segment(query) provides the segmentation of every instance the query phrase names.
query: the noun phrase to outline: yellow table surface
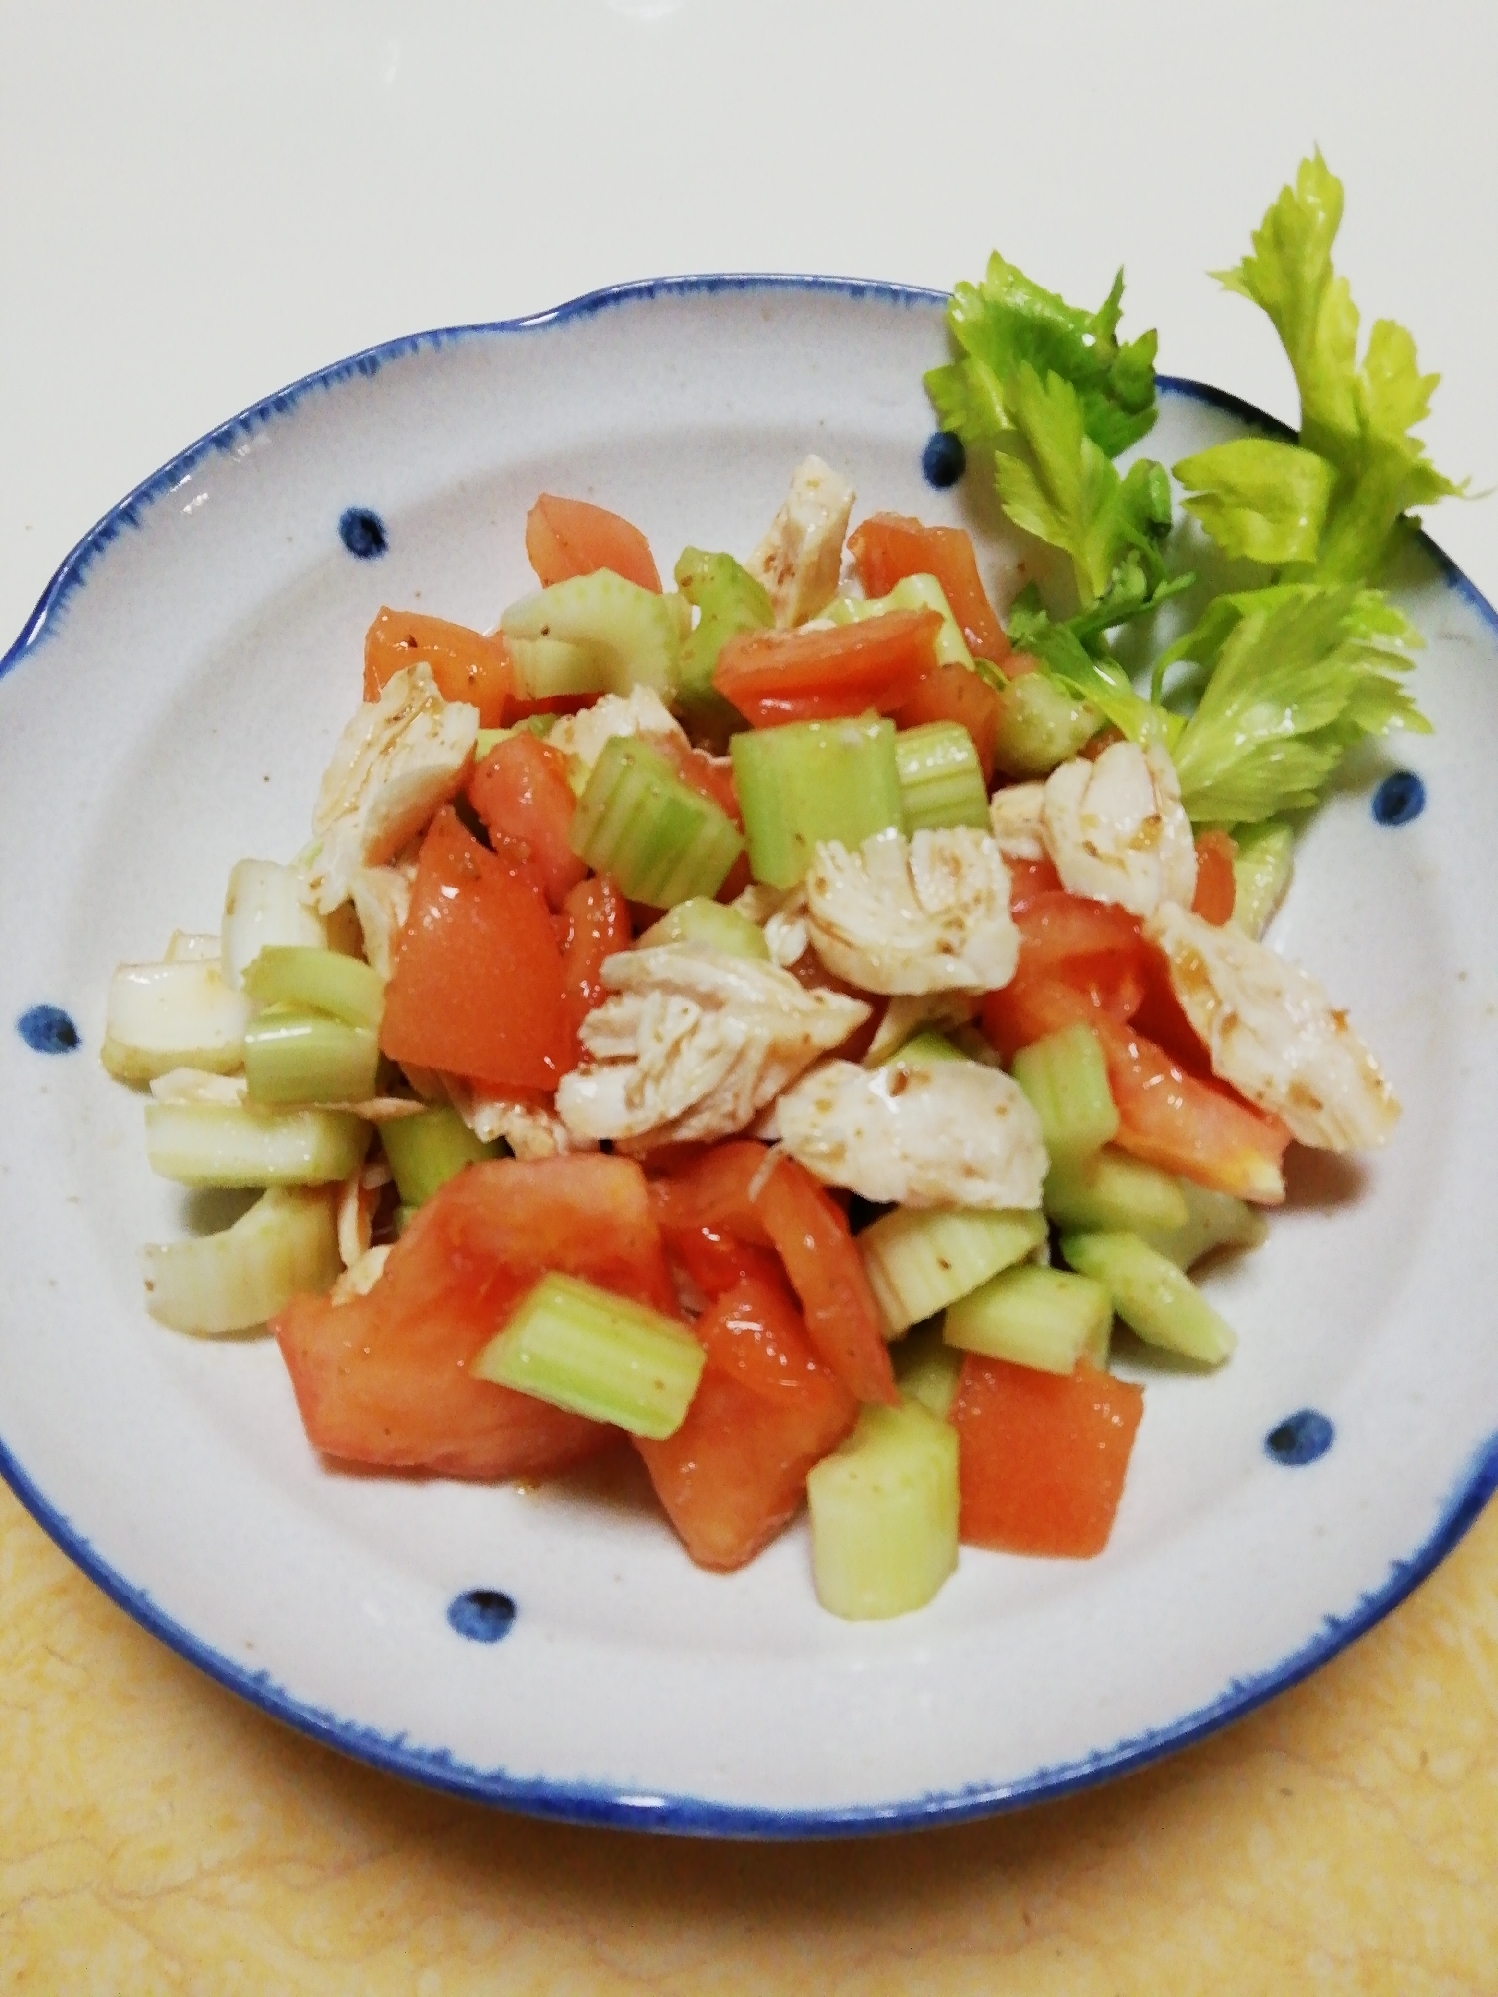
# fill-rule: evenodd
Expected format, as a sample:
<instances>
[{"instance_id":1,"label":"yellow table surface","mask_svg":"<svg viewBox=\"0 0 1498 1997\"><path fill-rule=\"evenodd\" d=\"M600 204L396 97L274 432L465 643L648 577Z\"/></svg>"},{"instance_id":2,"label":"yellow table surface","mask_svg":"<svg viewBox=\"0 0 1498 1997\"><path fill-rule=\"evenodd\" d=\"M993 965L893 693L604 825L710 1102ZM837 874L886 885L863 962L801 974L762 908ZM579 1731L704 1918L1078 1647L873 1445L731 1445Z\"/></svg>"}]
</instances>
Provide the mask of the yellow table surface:
<instances>
[{"instance_id":1,"label":"yellow table surface","mask_svg":"<svg viewBox=\"0 0 1498 1997\"><path fill-rule=\"evenodd\" d=\"M1498 1506L1491 1506L1444 1566L1380 1626L1306 1682L1214 1738L1147 1771L1040 1808L921 1835L784 1847L699 1843L534 1823L428 1793L341 1759L239 1702L148 1637L68 1564L6 1491L0 1494L0 1991L117 1997L168 1992L450 1997L469 1992L624 1997L624 1993L1000 1993L1387 1992L1409 1997L1498 1992Z\"/></svg>"}]
</instances>

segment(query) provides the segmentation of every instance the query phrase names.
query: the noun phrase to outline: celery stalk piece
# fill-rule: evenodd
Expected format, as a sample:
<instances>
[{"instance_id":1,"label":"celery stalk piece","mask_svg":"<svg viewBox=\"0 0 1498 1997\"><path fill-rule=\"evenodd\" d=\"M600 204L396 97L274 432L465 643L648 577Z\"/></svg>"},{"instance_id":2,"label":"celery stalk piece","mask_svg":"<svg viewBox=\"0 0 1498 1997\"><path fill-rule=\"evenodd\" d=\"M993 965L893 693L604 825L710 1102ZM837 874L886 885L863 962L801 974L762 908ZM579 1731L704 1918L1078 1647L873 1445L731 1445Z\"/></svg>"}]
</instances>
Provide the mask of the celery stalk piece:
<instances>
[{"instance_id":1,"label":"celery stalk piece","mask_svg":"<svg viewBox=\"0 0 1498 1997\"><path fill-rule=\"evenodd\" d=\"M1053 1164L1076 1161L1095 1153L1118 1133L1120 1117L1109 1087L1106 1062L1100 1041L1090 1027L1079 1023L1034 1042L1017 1053L1012 1064L1012 1075L1035 1109L1040 1120L1047 1153Z\"/></svg>"},{"instance_id":2,"label":"celery stalk piece","mask_svg":"<svg viewBox=\"0 0 1498 1997\"><path fill-rule=\"evenodd\" d=\"M1208 1364L1218 1364L1232 1354L1237 1336L1182 1271L1133 1233L1069 1233L1061 1239L1061 1252L1071 1268L1108 1288L1116 1312L1145 1342Z\"/></svg>"},{"instance_id":3,"label":"celery stalk piece","mask_svg":"<svg viewBox=\"0 0 1498 1997\"><path fill-rule=\"evenodd\" d=\"M934 722L897 733L895 747L900 793L906 824L910 831L960 826L989 830L988 795L971 735L956 722Z\"/></svg>"},{"instance_id":4,"label":"celery stalk piece","mask_svg":"<svg viewBox=\"0 0 1498 1997\"><path fill-rule=\"evenodd\" d=\"M917 1031L874 1065L885 1066L898 1060L901 1064L962 1061L968 1059L944 1033L928 1027Z\"/></svg>"},{"instance_id":5,"label":"celery stalk piece","mask_svg":"<svg viewBox=\"0 0 1498 1997\"><path fill-rule=\"evenodd\" d=\"M473 1359L471 1375L516 1389L595 1420L607 1422L653 1440L672 1435L686 1416L705 1362L705 1351L686 1328L644 1305L569 1276L553 1273L542 1278L522 1301L501 1332Z\"/></svg>"},{"instance_id":6,"label":"celery stalk piece","mask_svg":"<svg viewBox=\"0 0 1498 1997\"><path fill-rule=\"evenodd\" d=\"M577 804L569 835L573 850L598 873L609 875L629 899L664 909L697 896L712 898L744 847L743 838L722 809L677 776L660 752L640 738L616 736L606 742Z\"/></svg>"},{"instance_id":7,"label":"celery stalk piece","mask_svg":"<svg viewBox=\"0 0 1498 1997\"><path fill-rule=\"evenodd\" d=\"M1220 1247L1249 1248L1260 1246L1269 1232L1262 1212L1232 1195L1198 1185L1182 1178L1177 1181L1187 1209L1187 1222L1180 1228L1153 1228L1143 1223L1132 1230L1179 1268L1187 1271L1198 1261Z\"/></svg>"},{"instance_id":8,"label":"celery stalk piece","mask_svg":"<svg viewBox=\"0 0 1498 1997\"><path fill-rule=\"evenodd\" d=\"M941 663L955 663L974 669L973 657L938 579L934 575L921 573L901 578L884 597L871 599L836 596L821 614L826 620L838 625L846 625L890 612L905 610L936 610L944 620L935 640L936 658Z\"/></svg>"},{"instance_id":9,"label":"celery stalk piece","mask_svg":"<svg viewBox=\"0 0 1498 1997\"><path fill-rule=\"evenodd\" d=\"M1004 1268L1032 1253L1046 1237L1045 1221L1039 1212L1018 1210L945 1209L893 1209L855 1237L860 1257L891 1337L936 1314Z\"/></svg>"},{"instance_id":10,"label":"celery stalk piece","mask_svg":"<svg viewBox=\"0 0 1498 1997\"><path fill-rule=\"evenodd\" d=\"M208 1336L245 1331L262 1324L298 1294L327 1292L341 1272L334 1195L327 1191L277 1186L270 1189L231 1227L218 1233L173 1244L147 1246L142 1252L147 1311L160 1322L179 1331Z\"/></svg>"},{"instance_id":11,"label":"celery stalk piece","mask_svg":"<svg viewBox=\"0 0 1498 1997\"><path fill-rule=\"evenodd\" d=\"M221 929L221 967L225 981L237 990L243 971L266 945L296 945L322 948L328 943L325 924L312 906L305 877L295 869L272 862L248 859L237 862L230 874Z\"/></svg>"},{"instance_id":12,"label":"celery stalk piece","mask_svg":"<svg viewBox=\"0 0 1498 1997\"><path fill-rule=\"evenodd\" d=\"M561 581L507 608L499 626L506 640L556 639L583 648L595 659L606 682L604 690L624 695L635 685L649 686L664 694L674 690L680 677L683 646L690 629L691 607L682 595L648 590L605 569Z\"/></svg>"},{"instance_id":13,"label":"celery stalk piece","mask_svg":"<svg viewBox=\"0 0 1498 1997\"><path fill-rule=\"evenodd\" d=\"M932 1320L913 1329L894 1349L894 1362L897 1385L903 1399L918 1402L940 1419L946 1419L956 1395L961 1368L961 1353L943 1340L941 1320Z\"/></svg>"},{"instance_id":14,"label":"celery stalk piece","mask_svg":"<svg viewBox=\"0 0 1498 1997\"><path fill-rule=\"evenodd\" d=\"M1040 778L1078 753L1103 724L1103 715L1089 702L1059 686L1043 672L1034 671L1013 679L1000 697L1000 716L994 761L999 772L1010 778Z\"/></svg>"},{"instance_id":15,"label":"celery stalk piece","mask_svg":"<svg viewBox=\"0 0 1498 1997\"><path fill-rule=\"evenodd\" d=\"M1043 1205L1048 1218L1072 1230L1133 1231L1169 1231L1187 1227L1190 1216L1180 1180L1109 1145L1090 1157L1053 1163L1045 1181Z\"/></svg>"},{"instance_id":16,"label":"celery stalk piece","mask_svg":"<svg viewBox=\"0 0 1498 1997\"><path fill-rule=\"evenodd\" d=\"M516 730L506 727L489 729L479 729L476 733L474 751L475 765L482 762L487 755L501 742L509 738Z\"/></svg>"},{"instance_id":17,"label":"celery stalk piece","mask_svg":"<svg viewBox=\"0 0 1498 1997\"><path fill-rule=\"evenodd\" d=\"M380 1126L380 1139L403 1206L415 1209L467 1165L502 1155L500 1142L482 1142L450 1105L440 1105L413 1116L389 1119Z\"/></svg>"},{"instance_id":18,"label":"celery stalk piece","mask_svg":"<svg viewBox=\"0 0 1498 1997\"><path fill-rule=\"evenodd\" d=\"M279 1006L257 1014L245 1031L244 1060L247 1101L262 1106L366 1102L374 1093L380 1058L377 1035L367 1028L352 1026L308 1009Z\"/></svg>"},{"instance_id":19,"label":"celery stalk piece","mask_svg":"<svg viewBox=\"0 0 1498 1997\"><path fill-rule=\"evenodd\" d=\"M228 1074L241 1066L245 1031L252 1015L249 1001L223 981L216 961L187 959L158 964L118 966L110 982L101 1059L109 1074L128 1082L146 1082L181 1066Z\"/></svg>"},{"instance_id":20,"label":"celery stalk piece","mask_svg":"<svg viewBox=\"0 0 1498 1997\"><path fill-rule=\"evenodd\" d=\"M1235 896L1232 921L1255 939L1261 939L1288 888L1293 870L1294 830L1284 821L1267 820L1259 824L1237 827L1233 835L1237 849L1234 860Z\"/></svg>"},{"instance_id":21,"label":"celery stalk piece","mask_svg":"<svg viewBox=\"0 0 1498 1997\"><path fill-rule=\"evenodd\" d=\"M203 1103L151 1102L146 1107L147 1158L152 1170L164 1177L192 1186L242 1187L325 1184L345 1180L362 1163L370 1127L358 1117L344 1111L304 1109L276 1111Z\"/></svg>"},{"instance_id":22,"label":"celery stalk piece","mask_svg":"<svg viewBox=\"0 0 1498 1997\"><path fill-rule=\"evenodd\" d=\"M820 1603L832 1613L849 1620L883 1619L914 1611L929 1602L957 1566L959 1516L958 1439L955 1429L915 1400L897 1407L864 1406L850 1438L812 1468L807 1479L814 1584Z\"/></svg>"},{"instance_id":23,"label":"celery stalk piece","mask_svg":"<svg viewBox=\"0 0 1498 1997\"><path fill-rule=\"evenodd\" d=\"M730 555L686 548L675 566L674 576L680 591L698 610L698 621L683 645L678 704L697 737L705 736L719 746L745 725L737 710L713 687L712 678L723 644L734 635L773 627L774 609L765 587Z\"/></svg>"},{"instance_id":24,"label":"celery stalk piece","mask_svg":"<svg viewBox=\"0 0 1498 1997\"><path fill-rule=\"evenodd\" d=\"M608 656L584 644L560 638L510 636L505 642L515 670L517 696L528 700L614 691L614 664Z\"/></svg>"},{"instance_id":25,"label":"celery stalk piece","mask_svg":"<svg viewBox=\"0 0 1498 1997\"><path fill-rule=\"evenodd\" d=\"M780 888L792 888L803 878L819 842L837 840L851 851L876 832L905 829L892 721L871 715L852 720L794 723L736 734L730 746L752 871L756 880Z\"/></svg>"},{"instance_id":26,"label":"celery stalk piece","mask_svg":"<svg viewBox=\"0 0 1498 1997\"><path fill-rule=\"evenodd\" d=\"M260 1006L288 1005L312 1009L350 1026L378 1032L384 1009L385 983L370 965L355 958L329 950L304 947L271 945L263 948L242 974L242 989Z\"/></svg>"},{"instance_id":27,"label":"celery stalk piece","mask_svg":"<svg viewBox=\"0 0 1498 1997\"><path fill-rule=\"evenodd\" d=\"M1006 1270L947 1309L943 1332L946 1343L957 1348L1059 1374L1070 1374L1080 1356L1106 1351L1113 1313L1112 1295L1103 1283L1074 1273L1026 1264Z\"/></svg>"},{"instance_id":28,"label":"celery stalk piece","mask_svg":"<svg viewBox=\"0 0 1498 1997\"><path fill-rule=\"evenodd\" d=\"M679 903L638 938L634 947L643 949L664 945L682 944L752 961L770 961L770 951L761 928L738 910L699 895Z\"/></svg>"}]
</instances>

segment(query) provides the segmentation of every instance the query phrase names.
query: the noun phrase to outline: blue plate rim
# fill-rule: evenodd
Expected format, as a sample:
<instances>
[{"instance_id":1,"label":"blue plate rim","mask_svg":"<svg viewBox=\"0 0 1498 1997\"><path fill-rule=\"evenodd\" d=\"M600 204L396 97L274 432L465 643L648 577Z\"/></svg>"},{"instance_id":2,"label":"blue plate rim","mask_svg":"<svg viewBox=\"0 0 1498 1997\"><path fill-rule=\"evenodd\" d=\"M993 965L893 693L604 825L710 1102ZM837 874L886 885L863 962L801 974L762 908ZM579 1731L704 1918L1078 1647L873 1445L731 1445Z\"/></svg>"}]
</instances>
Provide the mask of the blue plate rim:
<instances>
[{"instance_id":1,"label":"blue plate rim","mask_svg":"<svg viewBox=\"0 0 1498 1997\"><path fill-rule=\"evenodd\" d=\"M204 1643L110 1565L40 1490L0 1436L0 1473L28 1513L69 1559L125 1613L185 1661L268 1716L360 1762L439 1791L531 1816L587 1825L706 1837L786 1841L905 1831L958 1823L1062 1796L1139 1769L1200 1740L1298 1683L1388 1615L1454 1548L1498 1489L1497 1430L1478 1448L1456 1481L1431 1534L1344 1617L1326 1617L1317 1636L1266 1670L1229 1683L1217 1697L1168 1725L1127 1738L1077 1761L1039 1768L1012 1782L978 1784L879 1803L806 1811L719 1804L695 1797L535 1779L469 1766L445 1751L358 1726L296 1699L265 1672L251 1671ZM947 293L882 281L771 273L668 277L600 288L533 315L429 330L392 339L307 374L213 428L139 483L83 535L57 568L0 664L0 679L58 628L57 612L107 546L211 451L229 452L266 423L291 412L314 388L332 389L356 375L371 377L386 363L471 338L541 331L636 301L762 290L837 295L911 307L945 305ZM1231 392L1184 377L1161 374L1159 390L1221 409L1276 436L1293 437L1285 425ZM1498 637L1498 611L1423 528L1417 537L1450 586L1468 600Z\"/></svg>"}]
</instances>

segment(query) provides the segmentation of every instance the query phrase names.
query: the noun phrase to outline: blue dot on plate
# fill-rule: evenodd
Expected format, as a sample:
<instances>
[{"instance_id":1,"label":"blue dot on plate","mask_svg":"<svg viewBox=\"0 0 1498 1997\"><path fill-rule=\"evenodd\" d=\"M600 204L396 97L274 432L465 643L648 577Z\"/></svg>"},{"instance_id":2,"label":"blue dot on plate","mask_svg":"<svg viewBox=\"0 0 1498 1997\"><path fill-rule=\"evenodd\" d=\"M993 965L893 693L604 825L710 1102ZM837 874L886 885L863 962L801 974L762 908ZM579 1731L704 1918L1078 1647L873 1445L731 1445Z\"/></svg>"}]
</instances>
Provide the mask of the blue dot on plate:
<instances>
[{"instance_id":1,"label":"blue dot on plate","mask_svg":"<svg viewBox=\"0 0 1498 1997\"><path fill-rule=\"evenodd\" d=\"M452 1628L462 1636L476 1642L492 1644L498 1642L509 1632L516 1616L516 1605L510 1596L496 1590L480 1588L456 1596L447 1607L447 1619Z\"/></svg>"},{"instance_id":2,"label":"blue dot on plate","mask_svg":"<svg viewBox=\"0 0 1498 1997\"><path fill-rule=\"evenodd\" d=\"M1265 1439L1265 1450L1276 1462L1290 1466L1302 1466L1317 1460L1330 1449L1335 1433L1332 1421L1315 1409L1302 1409L1290 1415L1269 1432Z\"/></svg>"},{"instance_id":3,"label":"blue dot on plate","mask_svg":"<svg viewBox=\"0 0 1498 1997\"><path fill-rule=\"evenodd\" d=\"M1401 827L1419 816L1426 804L1426 790L1423 782L1417 774L1406 769L1391 773L1379 784L1372 801L1373 816L1381 825Z\"/></svg>"},{"instance_id":4,"label":"blue dot on plate","mask_svg":"<svg viewBox=\"0 0 1498 1997\"><path fill-rule=\"evenodd\" d=\"M960 437L950 432L939 430L931 435L924 449L922 457L922 471L929 484L938 489L950 487L962 477L966 464L965 449Z\"/></svg>"},{"instance_id":5,"label":"blue dot on plate","mask_svg":"<svg viewBox=\"0 0 1498 1997\"><path fill-rule=\"evenodd\" d=\"M45 1054L64 1054L76 1050L80 1044L80 1035L69 1014L61 1008L47 1003L30 1007L15 1023L25 1043L34 1051Z\"/></svg>"},{"instance_id":6,"label":"blue dot on plate","mask_svg":"<svg viewBox=\"0 0 1498 1997\"><path fill-rule=\"evenodd\" d=\"M339 519L338 530L343 543L350 553L361 560L371 560L382 556L387 550L388 540L384 523L378 514L368 508L350 507L343 512Z\"/></svg>"}]
</instances>

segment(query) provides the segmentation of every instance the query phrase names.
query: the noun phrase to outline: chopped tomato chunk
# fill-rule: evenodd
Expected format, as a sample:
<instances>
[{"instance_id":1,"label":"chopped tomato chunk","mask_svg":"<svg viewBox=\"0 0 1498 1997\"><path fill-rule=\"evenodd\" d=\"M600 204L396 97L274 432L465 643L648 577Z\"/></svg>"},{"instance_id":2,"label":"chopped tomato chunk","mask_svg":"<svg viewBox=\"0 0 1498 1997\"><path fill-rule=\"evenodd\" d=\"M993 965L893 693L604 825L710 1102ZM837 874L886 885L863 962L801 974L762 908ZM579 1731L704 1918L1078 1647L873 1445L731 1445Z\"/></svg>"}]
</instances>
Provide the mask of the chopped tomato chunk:
<instances>
[{"instance_id":1,"label":"chopped tomato chunk","mask_svg":"<svg viewBox=\"0 0 1498 1997\"><path fill-rule=\"evenodd\" d=\"M748 1278L783 1286L783 1268L773 1251L744 1242L725 1227L706 1226L662 1231L669 1258L679 1266L708 1300L720 1297Z\"/></svg>"},{"instance_id":2,"label":"chopped tomato chunk","mask_svg":"<svg viewBox=\"0 0 1498 1997\"><path fill-rule=\"evenodd\" d=\"M398 1062L470 1076L504 1086L551 1090L576 1057L564 1007L563 961L546 904L527 872L486 849L464 829L450 805L436 815L423 841L407 919L386 996L380 1039L381 1050Z\"/></svg>"},{"instance_id":3,"label":"chopped tomato chunk","mask_svg":"<svg viewBox=\"0 0 1498 1997\"><path fill-rule=\"evenodd\" d=\"M535 736L523 730L498 743L475 769L466 793L473 809L490 834L522 843L541 880L548 901L554 910L561 908L567 895L587 874L587 864L572 851L568 838L576 800L568 779L566 757Z\"/></svg>"},{"instance_id":4,"label":"chopped tomato chunk","mask_svg":"<svg viewBox=\"0 0 1498 1997\"><path fill-rule=\"evenodd\" d=\"M872 708L892 714L911 698L919 681L937 665L933 641L942 621L935 611L895 611L844 626L744 633L731 637L723 647L713 674L713 685L757 727L858 715Z\"/></svg>"},{"instance_id":5,"label":"chopped tomato chunk","mask_svg":"<svg viewBox=\"0 0 1498 1997\"><path fill-rule=\"evenodd\" d=\"M757 1196L755 1205L803 1307L808 1336L819 1357L834 1371L861 1402L899 1403L882 1320L845 1216L828 1193L798 1161L782 1156Z\"/></svg>"},{"instance_id":6,"label":"chopped tomato chunk","mask_svg":"<svg viewBox=\"0 0 1498 1997\"><path fill-rule=\"evenodd\" d=\"M999 692L977 673L958 663L941 663L921 678L907 701L893 714L898 728L903 730L938 721L952 721L965 728L971 737L986 787L993 782L998 730L1002 712Z\"/></svg>"},{"instance_id":7,"label":"chopped tomato chunk","mask_svg":"<svg viewBox=\"0 0 1498 1997\"><path fill-rule=\"evenodd\" d=\"M377 700L386 683L397 671L418 663L427 663L443 699L477 706L480 728L494 728L503 725L507 702L513 691L513 668L502 636L489 636L430 616L382 607L365 636L363 696L367 700Z\"/></svg>"},{"instance_id":8,"label":"chopped tomato chunk","mask_svg":"<svg viewBox=\"0 0 1498 1997\"><path fill-rule=\"evenodd\" d=\"M675 1316L674 1292L640 1168L619 1157L585 1156L526 1163L508 1159L469 1166L418 1209L370 1292L338 1305L326 1298L296 1297L273 1323L309 1439L317 1450L340 1461L479 1479L546 1476L598 1448L616 1432L527 1395L472 1377L466 1368L544 1272L560 1270Z\"/></svg>"},{"instance_id":9,"label":"chopped tomato chunk","mask_svg":"<svg viewBox=\"0 0 1498 1997\"><path fill-rule=\"evenodd\" d=\"M525 541L527 556L543 587L605 568L640 587L659 593L661 586L659 574L644 534L621 516L589 502L542 493L527 516Z\"/></svg>"},{"instance_id":10,"label":"chopped tomato chunk","mask_svg":"<svg viewBox=\"0 0 1498 1997\"><path fill-rule=\"evenodd\" d=\"M1061 891L1061 881L1049 857L1036 860L1006 858L1005 864L1010 880L1010 911L1015 917L1041 895Z\"/></svg>"},{"instance_id":11,"label":"chopped tomato chunk","mask_svg":"<svg viewBox=\"0 0 1498 1997\"><path fill-rule=\"evenodd\" d=\"M1143 1390L1082 1362L1068 1376L968 1354L964 1359L950 1418L959 1433L960 1535L963 1542L1021 1554L1084 1558L1100 1552L1110 1536L1143 1406Z\"/></svg>"},{"instance_id":12,"label":"chopped tomato chunk","mask_svg":"<svg viewBox=\"0 0 1498 1997\"><path fill-rule=\"evenodd\" d=\"M1205 920L1217 926L1225 924L1233 914L1236 896L1234 865L1236 846L1229 834L1213 827L1199 835L1196 841L1197 881L1191 909Z\"/></svg>"},{"instance_id":13,"label":"chopped tomato chunk","mask_svg":"<svg viewBox=\"0 0 1498 1997\"><path fill-rule=\"evenodd\" d=\"M1009 653L1009 644L981 581L971 538L964 528L926 526L914 517L878 512L862 522L847 542L867 595L884 597L904 576L929 573L936 578L973 654L1003 667Z\"/></svg>"},{"instance_id":14,"label":"chopped tomato chunk","mask_svg":"<svg viewBox=\"0 0 1498 1997\"><path fill-rule=\"evenodd\" d=\"M566 932L562 945L564 1001L569 1024L575 1034L585 1016L607 995L599 973L606 958L630 947L633 935L627 904L609 877L591 876L571 888L562 906Z\"/></svg>"},{"instance_id":15,"label":"chopped tomato chunk","mask_svg":"<svg viewBox=\"0 0 1498 1997\"><path fill-rule=\"evenodd\" d=\"M768 1146L748 1138L718 1143L650 1183L651 1205L663 1233L674 1234L701 1228L721 1228L744 1242L763 1247L772 1245L766 1225L751 1196L751 1188L764 1166Z\"/></svg>"}]
</instances>

